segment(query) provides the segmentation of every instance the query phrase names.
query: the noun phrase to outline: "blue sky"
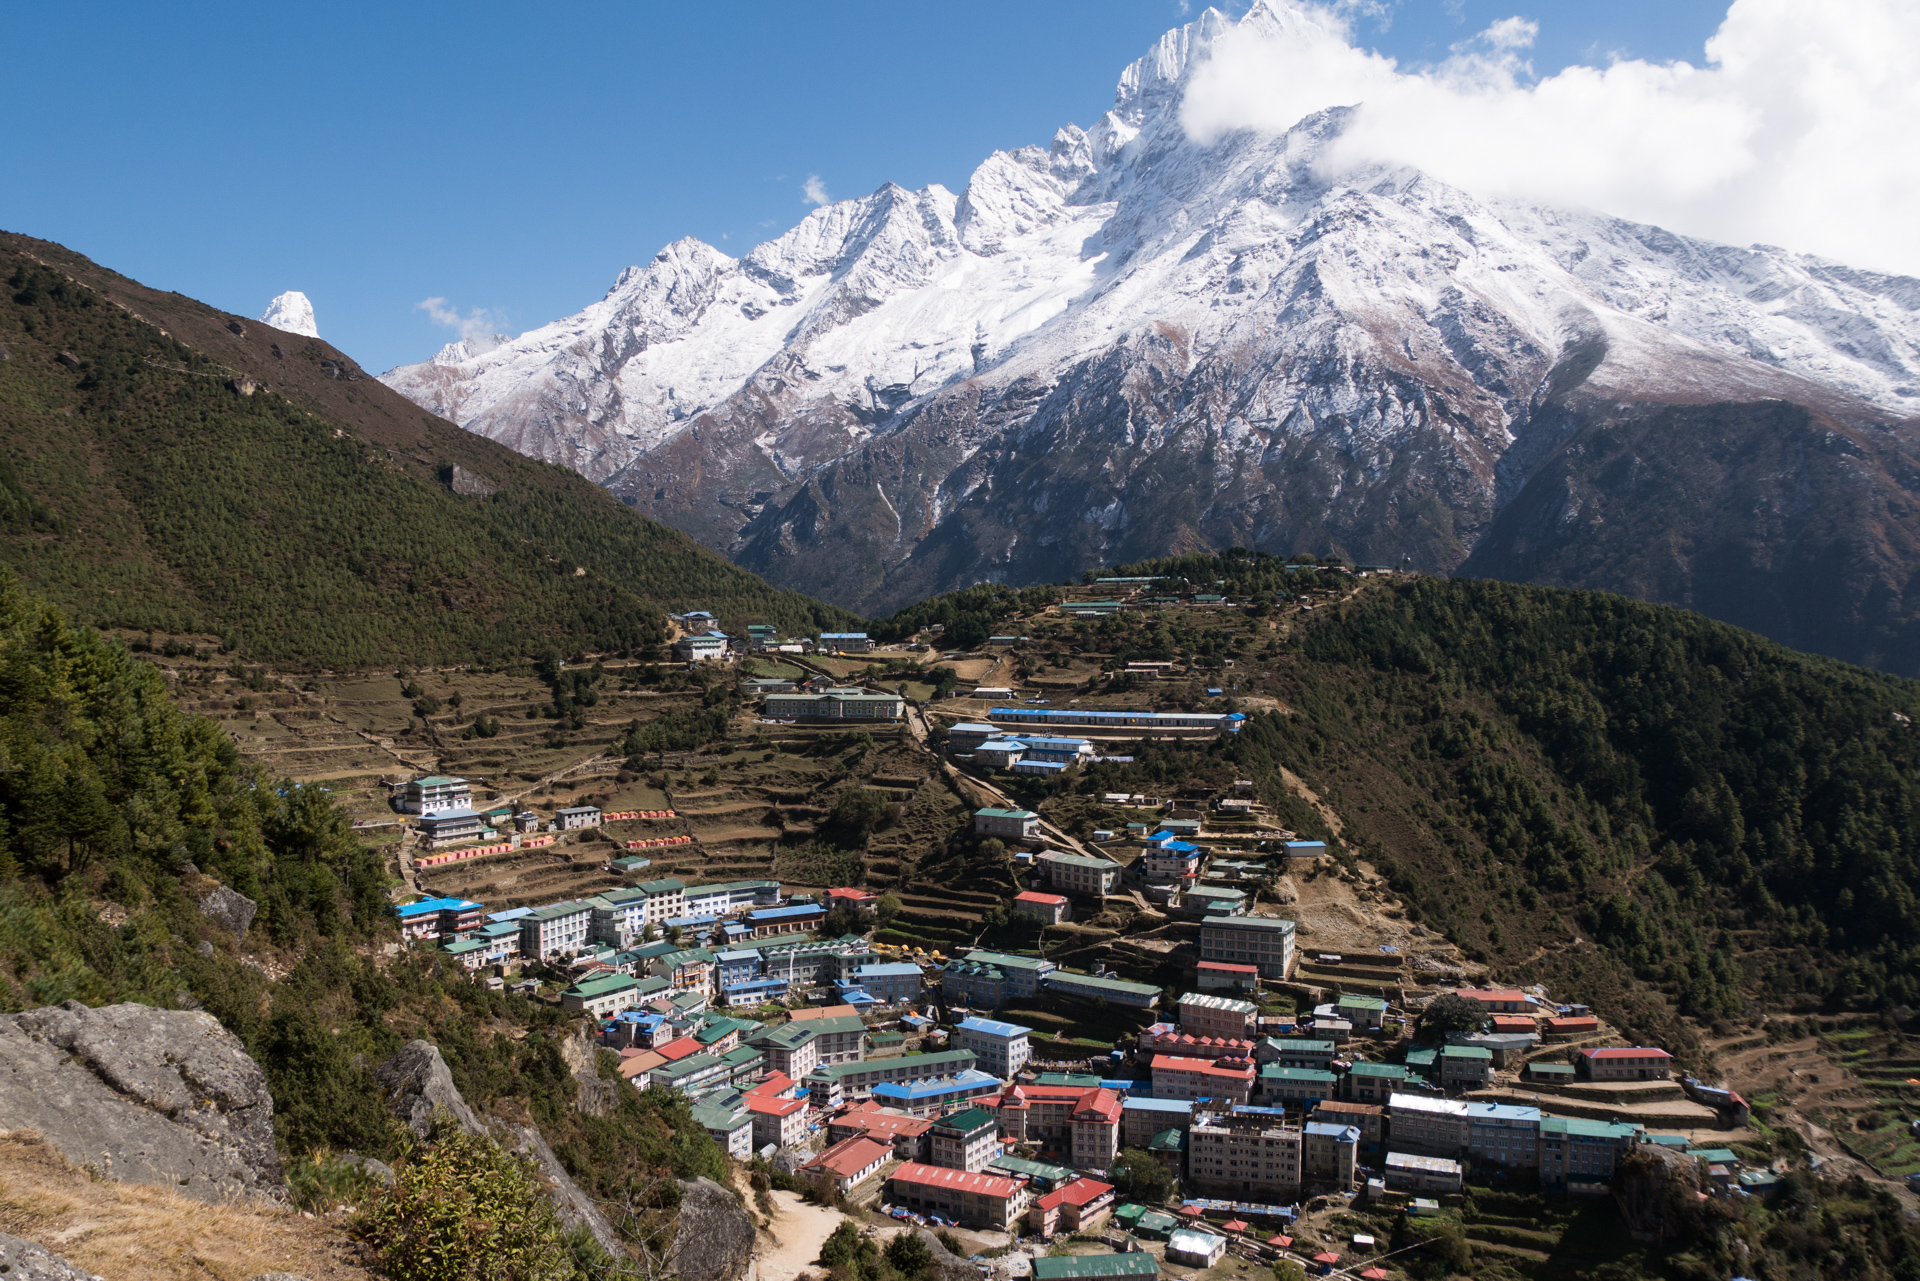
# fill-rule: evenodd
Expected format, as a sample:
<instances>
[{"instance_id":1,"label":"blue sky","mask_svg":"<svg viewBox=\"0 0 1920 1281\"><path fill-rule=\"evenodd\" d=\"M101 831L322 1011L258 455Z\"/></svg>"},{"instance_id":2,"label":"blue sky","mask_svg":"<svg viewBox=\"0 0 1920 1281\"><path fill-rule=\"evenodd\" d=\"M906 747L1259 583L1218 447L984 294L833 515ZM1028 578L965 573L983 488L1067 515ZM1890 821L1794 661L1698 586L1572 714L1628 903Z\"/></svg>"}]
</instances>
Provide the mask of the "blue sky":
<instances>
[{"instance_id":1,"label":"blue sky","mask_svg":"<svg viewBox=\"0 0 1920 1281\"><path fill-rule=\"evenodd\" d=\"M1047 140L1062 122L1091 123L1108 104L1118 72L1184 16L1169 0L794 4L402 5L39 4L9 6L9 74L0 81L0 227L58 241L145 282L253 316L280 290L303 289L314 301L322 334L372 370L425 358L452 335L416 306L430 296L499 316L508 332L521 332L597 300L621 268L688 234L736 254L796 223L808 210L802 187L813 175L833 198L864 194L886 181L959 187L991 150ZM1450 45L1511 14L1539 22L1530 58L1539 75L1616 56L1698 62L1726 7L1687 0L1533 4L1408 0L1355 20L1355 41L1412 64L1444 58Z\"/></svg>"}]
</instances>

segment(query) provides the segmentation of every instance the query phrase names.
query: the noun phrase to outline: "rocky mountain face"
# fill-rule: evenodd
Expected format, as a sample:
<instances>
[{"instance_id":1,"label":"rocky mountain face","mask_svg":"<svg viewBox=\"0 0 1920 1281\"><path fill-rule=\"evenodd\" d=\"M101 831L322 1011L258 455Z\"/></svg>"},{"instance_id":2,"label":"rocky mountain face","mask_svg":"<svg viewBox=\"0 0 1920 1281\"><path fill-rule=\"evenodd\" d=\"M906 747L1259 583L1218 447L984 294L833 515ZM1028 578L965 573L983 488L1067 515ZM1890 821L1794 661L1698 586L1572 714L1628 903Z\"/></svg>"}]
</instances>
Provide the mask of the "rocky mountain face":
<instances>
[{"instance_id":1,"label":"rocky mountain face","mask_svg":"<svg viewBox=\"0 0 1920 1281\"><path fill-rule=\"evenodd\" d=\"M1790 642L1914 671L1915 476L1909 464L1920 407L1920 285L1766 247L1723 247L1608 217L1480 198L1403 167L1329 172L1326 154L1350 113L1326 110L1278 136L1244 131L1201 146L1182 129L1177 110L1188 79L1232 21L1212 11L1163 39L1122 75L1113 108L1092 127L986 160L961 193L895 187L818 209L791 232L736 259L692 239L672 244L581 313L496 345L462 343L383 379L419 404L522 452L572 467L772 580L872 614L970 581L1054 581L1096 564L1229 545L1624 590L1717 613ZM1260 2L1242 20L1286 40L1298 15Z\"/></svg>"}]
</instances>

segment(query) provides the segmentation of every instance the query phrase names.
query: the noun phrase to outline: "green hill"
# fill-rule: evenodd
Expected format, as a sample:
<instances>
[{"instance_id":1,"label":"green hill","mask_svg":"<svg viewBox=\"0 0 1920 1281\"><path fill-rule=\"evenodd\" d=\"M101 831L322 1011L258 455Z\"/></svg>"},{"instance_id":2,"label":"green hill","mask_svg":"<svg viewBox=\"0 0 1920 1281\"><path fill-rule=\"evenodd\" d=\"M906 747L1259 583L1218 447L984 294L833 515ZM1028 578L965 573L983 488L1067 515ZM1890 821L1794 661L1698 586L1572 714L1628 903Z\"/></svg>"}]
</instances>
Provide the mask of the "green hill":
<instances>
[{"instance_id":1,"label":"green hill","mask_svg":"<svg viewBox=\"0 0 1920 1281\"><path fill-rule=\"evenodd\" d=\"M532 461L423 412L361 371L336 349L139 285L53 244L0 234L0 560L85 624L217 636L255 657L319 665L500 660L546 649L635 650L662 637L662 609L709 608L730 625L767 620L792 633L850 624L853 615L768 585L667 527L628 511L604 491L569 471Z\"/></svg>"}]
</instances>

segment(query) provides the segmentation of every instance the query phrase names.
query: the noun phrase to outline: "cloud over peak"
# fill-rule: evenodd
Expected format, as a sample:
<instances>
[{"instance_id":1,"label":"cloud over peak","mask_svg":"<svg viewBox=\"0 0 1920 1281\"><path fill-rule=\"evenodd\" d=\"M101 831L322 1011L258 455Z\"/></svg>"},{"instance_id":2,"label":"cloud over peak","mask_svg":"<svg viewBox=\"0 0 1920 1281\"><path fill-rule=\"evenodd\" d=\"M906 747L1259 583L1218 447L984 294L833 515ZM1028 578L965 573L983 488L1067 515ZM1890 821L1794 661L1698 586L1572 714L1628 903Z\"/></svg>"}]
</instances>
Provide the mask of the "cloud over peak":
<instances>
[{"instance_id":1,"label":"cloud over peak","mask_svg":"<svg viewBox=\"0 0 1920 1281\"><path fill-rule=\"evenodd\" d=\"M1520 17L1501 19L1432 66L1408 67L1357 46L1339 9L1265 6L1219 37L1190 79L1180 108L1182 126L1208 145L1237 129L1281 132L1316 110L1349 104L1358 107L1346 131L1322 163L1328 177L1376 163L1411 165L1473 192L1584 207L1732 243L1766 242L1836 258L1858 266L1920 274L1920 240L1911 230L1920 199L1920 10L1914 0L1856 0L1844 6L1807 5L1798 0L1737 0L1705 49L1703 66L1619 58L1604 67L1576 66L1536 79L1524 57L1538 33L1538 24Z\"/></svg>"}]
</instances>

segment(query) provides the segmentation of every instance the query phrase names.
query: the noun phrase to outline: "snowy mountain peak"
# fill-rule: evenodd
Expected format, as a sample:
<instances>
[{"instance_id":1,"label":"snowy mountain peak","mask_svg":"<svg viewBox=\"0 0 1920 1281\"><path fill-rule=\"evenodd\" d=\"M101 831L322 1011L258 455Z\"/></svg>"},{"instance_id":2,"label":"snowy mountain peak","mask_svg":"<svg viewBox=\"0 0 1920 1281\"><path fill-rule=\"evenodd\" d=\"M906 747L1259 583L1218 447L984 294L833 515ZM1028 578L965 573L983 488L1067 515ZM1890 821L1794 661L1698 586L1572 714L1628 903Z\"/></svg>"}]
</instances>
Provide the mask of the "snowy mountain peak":
<instances>
[{"instance_id":1,"label":"snowy mountain peak","mask_svg":"<svg viewBox=\"0 0 1920 1281\"><path fill-rule=\"evenodd\" d=\"M437 366L453 366L467 363L495 350L512 341L512 336L504 334L474 335L446 345L434 356L431 363Z\"/></svg>"},{"instance_id":2,"label":"snowy mountain peak","mask_svg":"<svg viewBox=\"0 0 1920 1281\"><path fill-rule=\"evenodd\" d=\"M305 294L299 291L289 291L276 296L259 318L260 322L289 333L316 338L320 337L312 304Z\"/></svg>"},{"instance_id":3,"label":"snowy mountain peak","mask_svg":"<svg viewBox=\"0 0 1920 1281\"><path fill-rule=\"evenodd\" d=\"M1182 96L1196 69L1235 30L1306 40L1320 17L1274 0L1259 0L1238 23L1213 9L1165 36L1120 75L1113 106L1092 125L984 158L961 192L886 184L866 196L826 204L737 260L691 237L667 246L579 313L484 350L462 344L383 378L422 405L535 456L572 466L775 580L870 610L984 578L1023 582L1208 544L1344 554L1447 571L1461 564L1505 502L1575 429L1574 394L1613 404L1785 402L1898 421L1920 410L1920 282L1856 271L1773 248L1732 249L1605 216L1480 197L1407 167L1323 165L1356 114L1347 106L1317 111L1280 133L1244 130L1199 143L1181 127Z\"/></svg>"}]
</instances>

